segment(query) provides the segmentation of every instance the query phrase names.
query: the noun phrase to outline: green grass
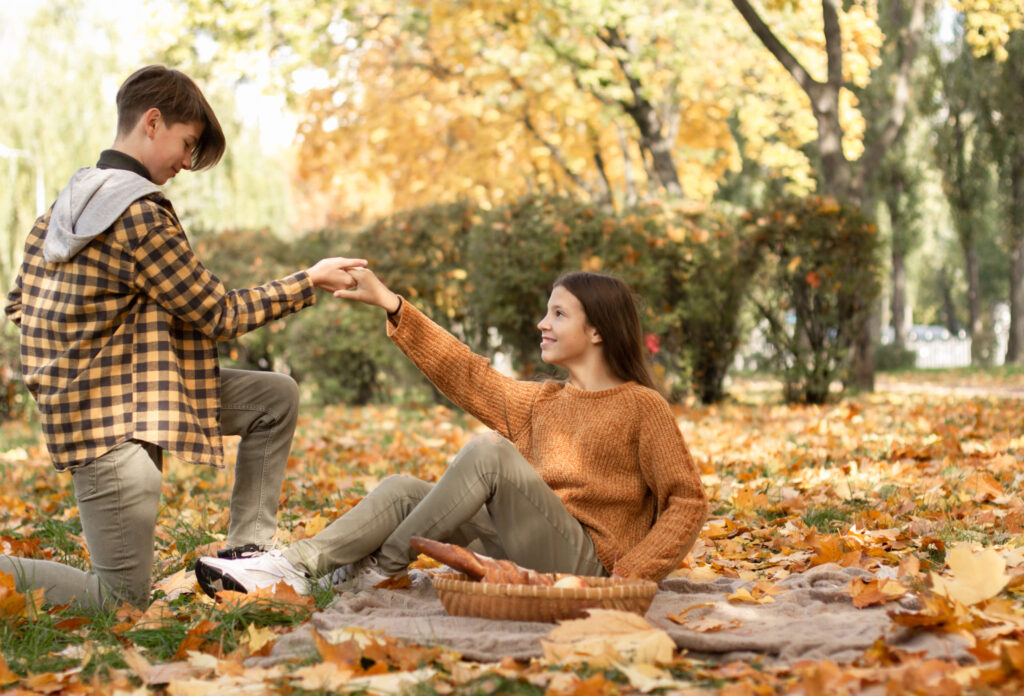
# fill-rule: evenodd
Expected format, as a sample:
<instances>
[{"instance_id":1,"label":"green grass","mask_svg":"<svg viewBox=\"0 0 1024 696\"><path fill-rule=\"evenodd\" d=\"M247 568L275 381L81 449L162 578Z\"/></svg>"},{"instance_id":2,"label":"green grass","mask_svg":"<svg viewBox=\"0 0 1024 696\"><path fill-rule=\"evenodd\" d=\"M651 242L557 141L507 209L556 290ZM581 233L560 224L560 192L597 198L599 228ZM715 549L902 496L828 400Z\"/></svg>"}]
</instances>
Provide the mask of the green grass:
<instances>
[{"instance_id":1,"label":"green grass","mask_svg":"<svg viewBox=\"0 0 1024 696\"><path fill-rule=\"evenodd\" d=\"M851 511L835 506L825 506L823 507L813 507L808 509L804 514L802 518L804 523L809 527L813 527L824 533L828 533L836 531L849 522L851 515Z\"/></svg>"},{"instance_id":2,"label":"green grass","mask_svg":"<svg viewBox=\"0 0 1024 696\"><path fill-rule=\"evenodd\" d=\"M9 667L16 673L23 676L30 672L37 674L62 670L79 664L82 657L71 654L63 656L58 654L72 646L88 645L91 656L88 664L82 664L90 676L95 670L125 666L119 655L120 646L110 628L117 622L114 610L89 611L69 609L60 611L30 612L30 617L7 618L0 622L0 644Z\"/></svg>"},{"instance_id":3,"label":"green grass","mask_svg":"<svg viewBox=\"0 0 1024 696\"><path fill-rule=\"evenodd\" d=\"M54 553L53 560L85 570L89 568L82 556L82 528L80 519L76 517L66 521L55 519L51 517L44 517L37 522L35 534L44 541L43 545L49 547Z\"/></svg>"}]
</instances>

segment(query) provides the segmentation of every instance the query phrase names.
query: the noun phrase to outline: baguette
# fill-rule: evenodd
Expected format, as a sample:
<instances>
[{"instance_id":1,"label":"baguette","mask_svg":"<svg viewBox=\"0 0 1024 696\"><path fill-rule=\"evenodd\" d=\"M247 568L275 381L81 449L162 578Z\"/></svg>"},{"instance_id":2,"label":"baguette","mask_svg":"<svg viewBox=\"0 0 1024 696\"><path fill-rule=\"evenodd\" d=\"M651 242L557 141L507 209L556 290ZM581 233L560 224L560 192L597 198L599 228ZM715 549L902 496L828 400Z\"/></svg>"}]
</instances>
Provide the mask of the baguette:
<instances>
[{"instance_id":1,"label":"baguette","mask_svg":"<svg viewBox=\"0 0 1024 696\"><path fill-rule=\"evenodd\" d=\"M410 545L416 550L468 576L471 580L498 584L553 585L555 581L552 575L539 573L531 569L524 568L511 561L494 559L468 550L460 546L418 537L410 537Z\"/></svg>"}]
</instances>

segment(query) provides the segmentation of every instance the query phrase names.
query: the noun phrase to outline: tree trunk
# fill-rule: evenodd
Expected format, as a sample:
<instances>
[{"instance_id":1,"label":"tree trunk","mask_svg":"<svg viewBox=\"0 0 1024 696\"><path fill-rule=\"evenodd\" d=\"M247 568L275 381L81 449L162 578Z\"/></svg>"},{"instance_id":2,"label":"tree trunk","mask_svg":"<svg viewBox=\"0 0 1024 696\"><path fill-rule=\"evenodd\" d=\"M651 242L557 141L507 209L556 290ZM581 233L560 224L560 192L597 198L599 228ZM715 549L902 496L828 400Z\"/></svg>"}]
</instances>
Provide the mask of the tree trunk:
<instances>
[{"instance_id":1,"label":"tree trunk","mask_svg":"<svg viewBox=\"0 0 1024 696\"><path fill-rule=\"evenodd\" d=\"M842 200L849 200L851 192L851 167L842 150L842 141L843 133L838 111L839 87L825 84L814 90L811 100L813 110L817 125L819 155L821 159L821 187L824 194Z\"/></svg>"},{"instance_id":2,"label":"tree trunk","mask_svg":"<svg viewBox=\"0 0 1024 696\"><path fill-rule=\"evenodd\" d=\"M982 363L984 358L982 350L983 320L981 308L981 299L978 252L972 240L962 240L965 262L965 269L968 285L968 323L967 330L972 338L971 357L972 364L977 365Z\"/></svg>"},{"instance_id":3,"label":"tree trunk","mask_svg":"<svg viewBox=\"0 0 1024 696\"><path fill-rule=\"evenodd\" d=\"M1020 364L1024 358L1024 163L1019 153L1011 159L1009 176L1011 189L1011 199L1009 207L1008 235L1010 240L1009 298L1010 302L1010 324L1007 351L1004 361L1008 364Z\"/></svg>"},{"instance_id":4,"label":"tree trunk","mask_svg":"<svg viewBox=\"0 0 1024 696\"><path fill-rule=\"evenodd\" d=\"M952 291L952 283L946 268L942 266L939 270L938 282L942 299L942 310L945 326L952 334L957 335L961 329L961 325L956 314L956 306L953 300Z\"/></svg>"},{"instance_id":5,"label":"tree trunk","mask_svg":"<svg viewBox=\"0 0 1024 696\"><path fill-rule=\"evenodd\" d=\"M626 206L631 206L636 202L637 198L634 170L629 145L629 140L624 130L620 124L616 126L620 146L623 158L623 175L625 190L624 202Z\"/></svg>"},{"instance_id":6,"label":"tree trunk","mask_svg":"<svg viewBox=\"0 0 1024 696\"><path fill-rule=\"evenodd\" d=\"M894 247L892 254L892 293L891 304L893 336L893 343L902 349L906 343L906 280L905 255L902 250Z\"/></svg>"}]
</instances>

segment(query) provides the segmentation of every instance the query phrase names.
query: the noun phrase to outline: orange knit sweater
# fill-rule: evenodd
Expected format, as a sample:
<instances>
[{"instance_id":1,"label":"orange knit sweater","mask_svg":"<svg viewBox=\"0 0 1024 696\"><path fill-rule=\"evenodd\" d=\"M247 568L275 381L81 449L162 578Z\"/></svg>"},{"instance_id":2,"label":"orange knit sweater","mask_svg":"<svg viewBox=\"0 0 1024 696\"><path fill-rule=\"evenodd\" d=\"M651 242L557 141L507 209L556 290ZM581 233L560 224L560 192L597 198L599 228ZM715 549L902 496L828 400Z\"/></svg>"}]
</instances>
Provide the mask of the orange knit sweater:
<instances>
[{"instance_id":1,"label":"orange knit sweater","mask_svg":"<svg viewBox=\"0 0 1024 696\"><path fill-rule=\"evenodd\" d=\"M632 382L608 390L588 391L557 381L538 382L518 381L504 376L492 369L487 359L476 354L405 301L398 315L388 322L388 336L444 394L469 413L510 440L592 537L599 560L606 568L621 575L660 580L677 567L695 542L707 515L707 502L700 478L667 402L656 392Z\"/></svg>"}]
</instances>

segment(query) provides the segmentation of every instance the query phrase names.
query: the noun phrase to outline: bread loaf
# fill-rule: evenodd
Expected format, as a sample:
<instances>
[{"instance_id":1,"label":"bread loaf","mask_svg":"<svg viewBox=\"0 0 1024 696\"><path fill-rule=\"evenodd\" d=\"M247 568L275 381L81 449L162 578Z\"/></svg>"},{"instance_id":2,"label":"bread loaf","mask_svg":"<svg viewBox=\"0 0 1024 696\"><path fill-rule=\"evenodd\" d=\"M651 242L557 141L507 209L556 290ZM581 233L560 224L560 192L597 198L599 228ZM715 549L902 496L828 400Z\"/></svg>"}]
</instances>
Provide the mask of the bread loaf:
<instances>
[{"instance_id":1,"label":"bread loaf","mask_svg":"<svg viewBox=\"0 0 1024 696\"><path fill-rule=\"evenodd\" d=\"M466 575L473 580L498 584L554 585L554 578L549 574L543 574L520 566L509 560L497 560L481 554L477 554L460 546L419 537L410 537L410 543L412 548Z\"/></svg>"}]
</instances>

